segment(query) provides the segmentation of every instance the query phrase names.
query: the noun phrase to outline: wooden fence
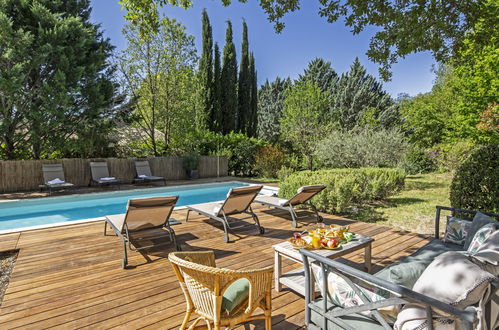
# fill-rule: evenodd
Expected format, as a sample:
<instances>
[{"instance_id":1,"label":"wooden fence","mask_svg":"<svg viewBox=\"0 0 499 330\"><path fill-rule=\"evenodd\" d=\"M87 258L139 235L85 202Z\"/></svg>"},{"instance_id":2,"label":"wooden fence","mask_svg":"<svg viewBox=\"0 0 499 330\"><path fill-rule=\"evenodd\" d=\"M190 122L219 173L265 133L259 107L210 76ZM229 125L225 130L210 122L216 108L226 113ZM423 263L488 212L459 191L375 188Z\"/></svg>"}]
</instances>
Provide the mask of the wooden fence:
<instances>
[{"instance_id":1,"label":"wooden fence","mask_svg":"<svg viewBox=\"0 0 499 330\"><path fill-rule=\"evenodd\" d=\"M126 183L131 183L136 176L134 164L135 158L97 158L95 159L75 159L41 160L0 161L0 192L28 191L38 189L40 184L43 184L42 164L60 163L64 166L65 180L79 186L88 186L91 181L91 175L89 163L92 161L107 161L110 175L120 179ZM152 175L165 177L168 180L181 180L187 178L186 172L183 167L183 161L181 157L158 157L154 158L147 158L150 164ZM199 174L200 178L218 177L227 176L228 170L228 159L224 156L202 156L199 166Z\"/></svg>"}]
</instances>

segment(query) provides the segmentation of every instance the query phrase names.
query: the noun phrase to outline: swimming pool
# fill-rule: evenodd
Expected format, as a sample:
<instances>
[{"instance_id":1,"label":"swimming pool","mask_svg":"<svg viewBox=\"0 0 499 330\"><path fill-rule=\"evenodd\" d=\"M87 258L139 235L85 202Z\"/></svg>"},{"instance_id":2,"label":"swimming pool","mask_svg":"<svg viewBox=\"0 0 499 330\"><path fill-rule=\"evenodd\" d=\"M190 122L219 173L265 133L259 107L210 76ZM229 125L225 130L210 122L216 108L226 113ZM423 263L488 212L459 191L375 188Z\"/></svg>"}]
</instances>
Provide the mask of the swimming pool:
<instances>
[{"instance_id":1,"label":"swimming pool","mask_svg":"<svg viewBox=\"0 0 499 330\"><path fill-rule=\"evenodd\" d=\"M21 228L25 230L60 224L77 223L79 220L101 218L107 215L125 213L128 200L134 198L142 198L175 195L179 196L177 206L224 200L228 191L232 188L246 186L246 183L235 181L228 182L165 187L98 193L18 200L0 203L0 232L12 231Z\"/></svg>"}]
</instances>

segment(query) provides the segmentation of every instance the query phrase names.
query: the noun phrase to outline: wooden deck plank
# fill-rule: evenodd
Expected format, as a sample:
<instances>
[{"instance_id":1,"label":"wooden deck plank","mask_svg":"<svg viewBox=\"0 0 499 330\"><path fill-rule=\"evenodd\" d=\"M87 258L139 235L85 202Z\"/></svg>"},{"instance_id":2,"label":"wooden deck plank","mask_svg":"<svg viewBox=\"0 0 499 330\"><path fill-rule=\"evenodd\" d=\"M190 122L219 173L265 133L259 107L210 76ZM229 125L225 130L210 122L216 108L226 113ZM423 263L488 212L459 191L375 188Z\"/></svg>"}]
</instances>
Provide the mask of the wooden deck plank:
<instances>
[{"instance_id":1,"label":"wooden deck plank","mask_svg":"<svg viewBox=\"0 0 499 330\"><path fill-rule=\"evenodd\" d=\"M19 240L20 234L21 233L11 233L13 234L8 234L0 235L0 252L4 251L13 250L17 248L18 238Z\"/></svg>"},{"instance_id":2,"label":"wooden deck plank","mask_svg":"<svg viewBox=\"0 0 499 330\"><path fill-rule=\"evenodd\" d=\"M122 249L119 239L111 235L103 236L103 222L90 223L0 236L0 249L6 241L20 251L10 283L0 309L0 328L5 329L20 327L27 329L34 328L118 328L177 329L182 321L185 309L184 298L170 265L165 257L169 250L153 253L157 261L146 264L140 255L132 252L129 256L130 264L137 267L125 270L119 268ZM257 235L254 224L248 222L238 222L244 226L236 230L237 235L231 235L232 243L223 243L223 231L218 223L197 215L185 223L185 211L175 212L173 216L183 223L174 227L184 250L215 250L218 266L238 269L268 266L273 264L273 251L271 246L291 236L293 232L302 231L313 225L313 221L302 221L299 229L292 229L288 213L257 206L257 213L267 233L263 236ZM373 224L359 222L324 214L327 225L350 225L351 230L375 238L373 245L373 266L378 269L416 250L428 241L426 237ZM303 327L303 297L287 290L273 293L273 325L275 329L298 329ZM350 264L359 265L363 260L363 250L346 256ZM263 323L254 321L237 329L250 329L261 328ZM297 265L285 260L284 269L292 269Z\"/></svg>"}]
</instances>

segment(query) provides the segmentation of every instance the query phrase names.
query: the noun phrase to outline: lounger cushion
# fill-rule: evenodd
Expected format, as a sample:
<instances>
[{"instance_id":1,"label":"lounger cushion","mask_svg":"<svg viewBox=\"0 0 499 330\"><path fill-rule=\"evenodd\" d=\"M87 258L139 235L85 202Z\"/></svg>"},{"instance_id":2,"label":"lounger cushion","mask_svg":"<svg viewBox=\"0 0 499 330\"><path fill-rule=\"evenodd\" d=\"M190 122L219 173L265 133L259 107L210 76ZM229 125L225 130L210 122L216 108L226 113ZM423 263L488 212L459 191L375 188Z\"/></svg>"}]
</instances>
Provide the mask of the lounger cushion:
<instances>
[{"instance_id":1,"label":"lounger cushion","mask_svg":"<svg viewBox=\"0 0 499 330\"><path fill-rule=\"evenodd\" d=\"M126 215L127 214L118 214L116 215L110 215L106 216L106 221L109 223L120 232L122 232Z\"/></svg>"},{"instance_id":2,"label":"lounger cushion","mask_svg":"<svg viewBox=\"0 0 499 330\"><path fill-rule=\"evenodd\" d=\"M464 248L466 251L469 247L474 236L479 229L486 225L490 223L496 223L496 221L491 217L484 214L480 212L477 212L473 219L472 223L467 236L466 237L464 244Z\"/></svg>"},{"instance_id":3,"label":"lounger cushion","mask_svg":"<svg viewBox=\"0 0 499 330\"><path fill-rule=\"evenodd\" d=\"M244 278L234 281L224 292L222 299L222 304L221 306L222 312L229 313L237 307L246 300L248 299L249 295L250 284L248 280Z\"/></svg>"},{"instance_id":4,"label":"lounger cushion","mask_svg":"<svg viewBox=\"0 0 499 330\"><path fill-rule=\"evenodd\" d=\"M288 200L286 199L276 197L272 196L258 196L255 198L255 202L259 203L263 203L267 205L276 206L283 206L288 203Z\"/></svg>"},{"instance_id":5,"label":"lounger cushion","mask_svg":"<svg viewBox=\"0 0 499 330\"><path fill-rule=\"evenodd\" d=\"M359 330L371 330L384 329L378 322L367 316L360 314L349 314L351 315L341 316L340 319L354 329ZM324 318L316 312L312 310L311 315L311 321L316 325L323 328L323 322ZM343 329L343 328L328 320L328 329ZM322 309L323 304L322 299L318 299L313 302L316 306Z\"/></svg>"}]
</instances>

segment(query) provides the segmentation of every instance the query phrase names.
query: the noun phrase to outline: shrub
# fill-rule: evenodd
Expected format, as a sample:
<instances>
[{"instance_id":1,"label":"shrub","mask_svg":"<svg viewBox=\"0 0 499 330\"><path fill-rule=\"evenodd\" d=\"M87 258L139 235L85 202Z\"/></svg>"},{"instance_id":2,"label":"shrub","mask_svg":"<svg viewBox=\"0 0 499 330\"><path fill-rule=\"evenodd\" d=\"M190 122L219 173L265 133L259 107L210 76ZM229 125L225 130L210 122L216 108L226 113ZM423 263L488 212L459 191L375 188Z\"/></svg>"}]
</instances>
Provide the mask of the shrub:
<instances>
[{"instance_id":1,"label":"shrub","mask_svg":"<svg viewBox=\"0 0 499 330\"><path fill-rule=\"evenodd\" d=\"M344 212L348 207L362 204L366 202L382 199L394 194L402 189L404 185L405 173L402 169L390 168L360 168L358 169L336 169L312 171L302 171L289 175L280 186L280 190L279 195L284 198L288 198L295 194L298 188L304 185L317 184L325 184L327 188L314 198L314 204L321 210L327 212Z\"/></svg>"},{"instance_id":2,"label":"shrub","mask_svg":"<svg viewBox=\"0 0 499 330\"><path fill-rule=\"evenodd\" d=\"M201 158L201 156L196 152L191 152L183 156L183 167L188 171L196 170L198 169Z\"/></svg>"},{"instance_id":3,"label":"shrub","mask_svg":"<svg viewBox=\"0 0 499 330\"><path fill-rule=\"evenodd\" d=\"M412 145L407 151L402 161L399 166L405 170L409 174L420 174L432 172L438 169L434 160L430 155L430 153L419 147Z\"/></svg>"},{"instance_id":4,"label":"shrub","mask_svg":"<svg viewBox=\"0 0 499 330\"><path fill-rule=\"evenodd\" d=\"M283 165L284 161L284 154L277 146L267 145L259 148L255 156L255 161L254 170L261 176L268 178L277 178L277 173Z\"/></svg>"},{"instance_id":5,"label":"shrub","mask_svg":"<svg viewBox=\"0 0 499 330\"><path fill-rule=\"evenodd\" d=\"M295 172L295 170L291 168L286 166L282 166L281 169L279 169L277 173L277 177L280 182L282 182L289 176Z\"/></svg>"},{"instance_id":6,"label":"shrub","mask_svg":"<svg viewBox=\"0 0 499 330\"><path fill-rule=\"evenodd\" d=\"M197 132L195 140L196 142L195 149L200 153L206 155L222 155L228 157L228 161L229 173L238 176L251 176L255 175L254 166L256 152L263 146L267 144L267 142L256 138L249 137L242 133L236 133L232 132L226 135L219 134L209 131Z\"/></svg>"},{"instance_id":7,"label":"shrub","mask_svg":"<svg viewBox=\"0 0 499 330\"><path fill-rule=\"evenodd\" d=\"M436 162L440 171L444 172L449 171L453 172L457 170L462 163L472 154L476 147L473 141L463 140L457 142L442 144L434 148L434 152L436 156Z\"/></svg>"},{"instance_id":8,"label":"shrub","mask_svg":"<svg viewBox=\"0 0 499 330\"><path fill-rule=\"evenodd\" d=\"M316 153L318 159L322 167L341 168L382 167L395 167L402 159L406 149L407 144L402 134L396 129L381 129L360 128L347 132L333 131L324 139L320 141Z\"/></svg>"},{"instance_id":9,"label":"shrub","mask_svg":"<svg viewBox=\"0 0 499 330\"><path fill-rule=\"evenodd\" d=\"M456 172L452 181L450 191L450 199L452 207L480 210L491 212L499 212L499 144L491 144L478 149L465 160Z\"/></svg>"}]
</instances>

